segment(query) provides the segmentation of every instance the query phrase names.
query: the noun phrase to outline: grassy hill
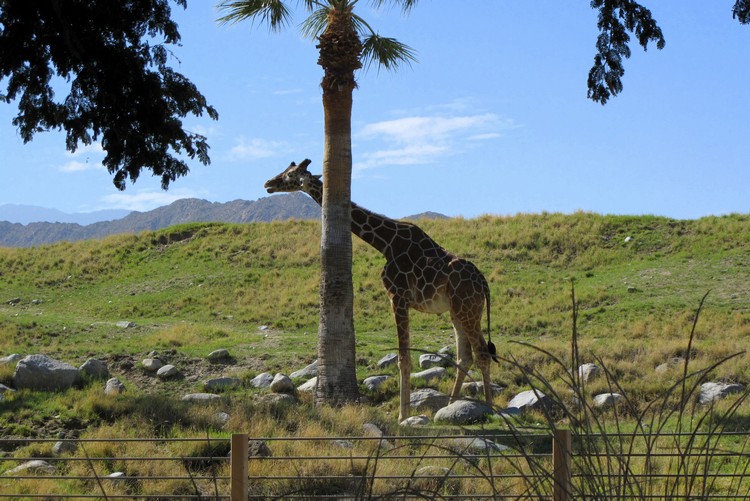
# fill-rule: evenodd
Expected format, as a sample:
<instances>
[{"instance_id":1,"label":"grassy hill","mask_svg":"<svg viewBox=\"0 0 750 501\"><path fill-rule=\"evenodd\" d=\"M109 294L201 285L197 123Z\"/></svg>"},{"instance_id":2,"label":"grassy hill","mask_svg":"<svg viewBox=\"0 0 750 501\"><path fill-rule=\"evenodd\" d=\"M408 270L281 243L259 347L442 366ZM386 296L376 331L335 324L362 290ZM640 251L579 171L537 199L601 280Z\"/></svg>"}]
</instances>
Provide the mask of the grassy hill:
<instances>
[{"instance_id":1,"label":"grassy hill","mask_svg":"<svg viewBox=\"0 0 750 501\"><path fill-rule=\"evenodd\" d=\"M61 434L93 438L161 436L179 437L242 430L253 436L340 436L360 434L362 422L374 422L390 433L397 433L397 383L393 377L379 395L370 395L377 406L349 406L340 411L303 405L279 410L260 398L262 393L246 386L227 391L218 403L191 407L178 399L184 391L201 391L204 376L235 375L247 381L261 372L291 372L316 359L320 226L313 221L295 221L280 223L224 224L216 223L188 224L154 232L30 248L0 248L0 355L44 353L77 366L89 357L104 358L129 390L119 397L105 397L98 383L53 394L23 391L0 398L0 436L52 437ZM613 377L629 396L629 410L616 418L618 429L629 429L631 420L681 377L681 369L657 373L656 366L689 355L691 370L705 368L750 346L750 215L736 215L681 221L649 216L629 217L579 213L571 215L550 214L419 221L420 225L445 248L476 263L491 283L493 338L504 361L492 367L492 380L507 388L494 402L501 409L518 390L529 389L529 374L557 385L567 369L530 344L566 361L570 360L573 309L571 291L575 283L581 359L605 365L609 375L586 385L591 395L612 390L608 379ZM384 372L373 367L384 354L396 350L396 337L388 301L378 278L384 258L355 238L354 273L358 376ZM412 347L428 351L454 343L449 317L412 313ZM164 383L143 375L138 363L155 349L192 371L190 377ZM750 384L750 367L744 354L712 369L710 379ZM216 348L229 348L235 362L230 366L207 366L205 356ZM734 410L730 428L746 429L750 416L746 403ZM700 299L710 290L689 354L688 339ZM29 445L14 452L20 457L49 455L51 445ZM0 365L0 383L11 384L12 367ZM218 429L214 415L219 410L229 413L230 421ZM23 492L45 492L32 481L23 482ZM546 419L538 413L523 418L534 427ZM96 492L95 487L71 484L70 492ZM453 381L445 380L437 387L447 393ZM118 322L134 322L134 327L117 326Z\"/></svg>"},{"instance_id":2,"label":"grassy hill","mask_svg":"<svg viewBox=\"0 0 750 501\"><path fill-rule=\"evenodd\" d=\"M189 224L155 232L23 249L0 249L0 353L29 353L38 351L79 360L91 352L140 353L166 344L194 355L216 347L230 346L240 356L262 356L271 368L287 368L314 358L318 315L319 225L314 222L294 222L245 224ZM684 341L700 298L711 290L699 332L714 346L736 347L746 341L750 332L750 216L737 215L680 221L657 217L621 217L579 213L571 215L549 214L445 220L423 220L419 224L445 248L478 264L491 284L493 332L501 344L509 340L566 342L571 323L571 284L575 281L582 341L587 348L605 347L609 356L614 346L623 352L653 350L654 361L676 355ZM374 357L397 346L389 304L378 277L384 260L377 252L354 238L355 322L362 354ZM449 317L412 313L412 328L423 350L453 343ZM264 344L270 336L258 326L269 326L272 333L283 333L272 346ZM116 328L117 321L135 321L137 329Z\"/></svg>"}]
</instances>

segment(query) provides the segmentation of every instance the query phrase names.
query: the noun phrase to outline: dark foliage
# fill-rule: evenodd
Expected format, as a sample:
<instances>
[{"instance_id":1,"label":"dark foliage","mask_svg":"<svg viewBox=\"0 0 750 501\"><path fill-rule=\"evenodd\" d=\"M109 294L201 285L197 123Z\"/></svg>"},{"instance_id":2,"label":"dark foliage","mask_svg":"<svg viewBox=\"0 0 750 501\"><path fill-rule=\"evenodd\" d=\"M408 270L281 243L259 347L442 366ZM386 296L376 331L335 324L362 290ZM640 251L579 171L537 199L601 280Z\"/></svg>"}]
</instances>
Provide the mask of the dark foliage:
<instances>
[{"instance_id":1,"label":"dark foliage","mask_svg":"<svg viewBox=\"0 0 750 501\"><path fill-rule=\"evenodd\" d=\"M52 129L65 130L67 149L74 152L79 145L99 140L106 153L103 163L111 174L118 189L124 189L128 179L135 181L144 168L161 177L162 188L189 171L185 158L196 158L203 164L210 163L206 137L183 130L181 118L189 114L200 116L205 112L214 120L219 116L191 81L167 65L170 54L166 46L179 43L180 37L177 26L170 18L171 10L168 0L124 0L115 2L100 0L0 0L0 80L6 80L7 88L0 98L8 103L18 99L18 114L13 121L25 143L31 141L35 133ZM68 87L68 95L62 100L55 99L55 90L64 85ZM186 0L174 0L181 7L186 8Z\"/></svg>"},{"instance_id":2,"label":"dark foliage","mask_svg":"<svg viewBox=\"0 0 750 501\"><path fill-rule=\"evenodd\" d=\"M646 50L649 42L655 42L658 49L663 49L665 41L661 31L649 10L633 0L591 0L591 7L599 10L597 27L601 30L596 43L597 53L588 77L588 98L605 105L610 97L615 96L622 91L621 79L624 74L623 59L629 58L631 53L629 46L630 36L628 32L635 34L640 45Z\"/></svg>"},{"instance_id":3,"label":"dark foliage","mask_svg":"<svg viewBox=\"0 0 750 501\"><path fill-rule=\"evenodd\" d=\"M750 0L736 0L732 10L733 18L738 19L741 24L750 24Z\"/></svg>"}]
</instances>

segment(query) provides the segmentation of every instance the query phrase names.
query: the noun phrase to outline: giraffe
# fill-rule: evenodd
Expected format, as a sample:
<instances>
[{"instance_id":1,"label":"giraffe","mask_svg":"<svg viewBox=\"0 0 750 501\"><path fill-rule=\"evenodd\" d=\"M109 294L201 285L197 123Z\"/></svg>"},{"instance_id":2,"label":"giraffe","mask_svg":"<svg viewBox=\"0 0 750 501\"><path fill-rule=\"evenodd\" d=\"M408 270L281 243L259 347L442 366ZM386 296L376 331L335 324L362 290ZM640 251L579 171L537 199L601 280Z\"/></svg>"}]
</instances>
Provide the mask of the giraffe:
<instances>
[{"instance_id":1,"label":"giraffe","mask_svg":"<svg viewBox=\"0 0 750 501\"><path fill-rule=\"evenodd\" d=\"M487 281L475 265L446 251L415 224L394 220L351 203L352 232L381 253L387 259L381 274L381 279L389 297L397 329L398 339L398 364L400 375L399 422L409 417L411 362L409 331L409 308L422 312L439 314L449 311L454 329L457 351L457 375L450 397L450 403L458 398L466 374L476 358L483 379L485 400L491 404L490 359L498 361L494 344L490 340L486 344L481 329L481 317L486 303L488 335L490 327L490 293ZM264 183L268 193L303 191L321 206L323 197L323 183L320 175L313 175L307 169L311 161L306 159L297 165L293 162L280 174Z\"/></svg>"}]
</instances>

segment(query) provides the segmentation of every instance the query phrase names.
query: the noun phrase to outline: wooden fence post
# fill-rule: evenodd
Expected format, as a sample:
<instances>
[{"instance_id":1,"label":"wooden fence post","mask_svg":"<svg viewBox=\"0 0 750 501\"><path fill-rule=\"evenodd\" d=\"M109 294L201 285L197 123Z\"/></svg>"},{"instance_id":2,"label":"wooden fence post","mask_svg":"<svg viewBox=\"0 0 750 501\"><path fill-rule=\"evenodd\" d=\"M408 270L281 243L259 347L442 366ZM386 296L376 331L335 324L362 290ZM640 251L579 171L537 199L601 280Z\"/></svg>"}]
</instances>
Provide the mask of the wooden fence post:
<instances>
[{"instance_id":1,"label":"wooden fence post","mask_svg":"<svg viewBox=\"0 0 750 501\"><path fill-rule=\"evenodd\" d=\"M571 431L566 429L555 429L553 436L553 501L568 501L572 498L571 491L572 486L571 477L571 456L572 438Z\"/></svg>"},{"instance_id":2,"label":"wooden fence post","mask_svg":"<svg viewBox=\"0 0 750 501\"><path fill-rule=\"evenodd\" d=\"M233 434L231 438L231 484L230 501L247 501L248 493L248 434Z\"/></svg>"}]
</instances>

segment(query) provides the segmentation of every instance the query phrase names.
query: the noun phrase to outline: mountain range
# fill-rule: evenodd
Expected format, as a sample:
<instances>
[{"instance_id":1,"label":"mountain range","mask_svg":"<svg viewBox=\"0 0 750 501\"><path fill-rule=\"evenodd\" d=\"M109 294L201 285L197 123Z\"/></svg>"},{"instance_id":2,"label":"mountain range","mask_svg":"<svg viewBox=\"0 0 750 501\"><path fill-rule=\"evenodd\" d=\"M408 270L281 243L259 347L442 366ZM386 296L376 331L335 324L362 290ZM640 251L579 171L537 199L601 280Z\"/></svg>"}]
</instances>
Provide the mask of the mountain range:
<instances>
[{"instance_id":1,"label":"mountain range","mask_svg":"<svg viewBox=\"0 0 750 501\"><path fill-rule=\"evenodd\" d=\"M104 237L109 235L162 229L173 225L194 222L211 222L244 223L294 219L320 219L320 207L304 193L291 193L264 197L255 201L237 200L221 203L192 198L178 200L168 205L147 212L109 211L73 215L54 210L31 206L0 205L0 246L11 247L27 247L52 243L59 241L73 241ZM427 212L422 214L411 216L406 219L433 218L447 217L433 212ZM81 216L99 220L86 225L71 220L85 221ZM115 217L111 220L100 220ZM48 219L43 222L38 219Z\"/></svg>"}]
</instances>

